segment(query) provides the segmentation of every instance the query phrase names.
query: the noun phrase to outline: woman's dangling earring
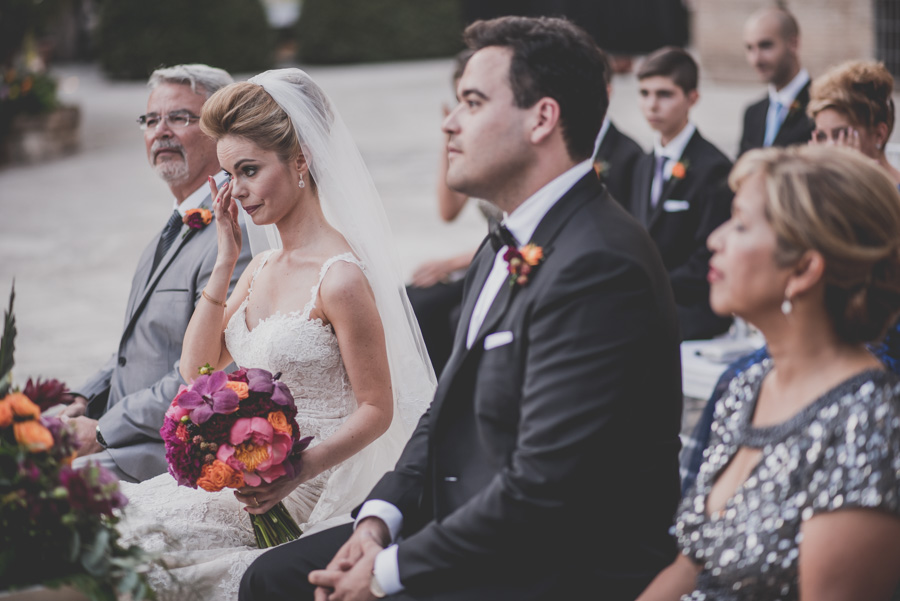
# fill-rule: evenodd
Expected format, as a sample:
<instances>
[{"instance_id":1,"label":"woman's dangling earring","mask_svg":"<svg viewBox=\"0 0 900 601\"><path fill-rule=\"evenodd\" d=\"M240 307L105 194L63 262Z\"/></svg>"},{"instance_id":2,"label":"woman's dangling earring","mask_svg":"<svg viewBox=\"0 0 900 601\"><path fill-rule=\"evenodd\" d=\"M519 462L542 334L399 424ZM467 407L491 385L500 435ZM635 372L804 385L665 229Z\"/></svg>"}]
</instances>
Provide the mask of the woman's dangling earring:
<instances>
[{"instance_id":1,"label":"woman's dangling earring","mask_svg":"<svg viewBox=\"0 0 900 601\"><path fill-rule=\"evenodd\" d=\"M302 173L301 172L298 186L300 189L305 188L306 185L303 179Z\"/></svg>"},{"instance_id":2,"label":"woman's dangling earring","mask_svg":"<svg viewBox=\"0 0 900 601\"><path fill-rule=\"evenodd\" d=\"M791 300L786 296L780 307L782 313L787 316L791 313L793 308Z\"/></svg>"}]
</instances>

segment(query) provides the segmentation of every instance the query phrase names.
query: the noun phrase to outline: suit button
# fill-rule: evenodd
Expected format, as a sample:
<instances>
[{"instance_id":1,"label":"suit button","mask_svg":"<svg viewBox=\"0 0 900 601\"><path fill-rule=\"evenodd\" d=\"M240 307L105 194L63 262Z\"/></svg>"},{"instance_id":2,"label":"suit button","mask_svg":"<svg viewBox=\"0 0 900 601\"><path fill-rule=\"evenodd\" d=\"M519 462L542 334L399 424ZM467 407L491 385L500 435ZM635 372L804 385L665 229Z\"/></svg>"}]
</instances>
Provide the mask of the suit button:
<instances>
[{"instance_id":1,"label":"suit button","mask_svg":"<svg viewBox=\"0 0 900 601\"><path fill-rule=\"evenodd\" d=\"M119 366L125 366L127 361L126 362L126 358L124 356L120 356L118 359L118 362Z\"/></svg>"}]
</instances>

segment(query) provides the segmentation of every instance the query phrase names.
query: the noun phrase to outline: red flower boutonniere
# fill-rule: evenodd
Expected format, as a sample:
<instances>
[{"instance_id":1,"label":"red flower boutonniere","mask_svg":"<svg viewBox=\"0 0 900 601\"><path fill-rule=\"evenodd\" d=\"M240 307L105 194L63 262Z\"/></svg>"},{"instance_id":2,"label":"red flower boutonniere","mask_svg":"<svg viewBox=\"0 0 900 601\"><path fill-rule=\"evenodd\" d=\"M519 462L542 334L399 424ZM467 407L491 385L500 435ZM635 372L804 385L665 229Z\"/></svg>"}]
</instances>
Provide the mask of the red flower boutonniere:
<instances>
[{"instance_id":1,"label":"red flower boutonniere","mask_svg":"<svg viewBox=\"0 0 900 601\"><path fill-rule=\"evenodd\" d=\"M671 171L671 177L678 179L683 179L686 175L687 170L689 166L689 162L686 160L680 160L673 165Z\"/></svg>"},{"instance_id":2,"label":"red flower boutonniere","mask_svg":"<svg viewBox=\"0 0 900 601\"><path fill-rule=\"evenodd\" d=\"M186 234L192 230L198 230L203 228L212 221L212 215L211 211L205 208L194 208L186 211L183 217L183 223L189 227L189 231L182 235L182 239Z\"/></svg>"},{"instance_id":3,"label":"red flower boutonniere","mask_svg":"<svg viewBox=\"0 0 900 601\"><path fill-rule=\"evenodd\" d=\"M504 259L508 264L509 278L508 282L511 287L516 284L523 286L528 283L530 274L533 270L544 258L544 253L542 247L531 243L519 248L509 248L504 255Z\"/></svg>"}]
</instances>

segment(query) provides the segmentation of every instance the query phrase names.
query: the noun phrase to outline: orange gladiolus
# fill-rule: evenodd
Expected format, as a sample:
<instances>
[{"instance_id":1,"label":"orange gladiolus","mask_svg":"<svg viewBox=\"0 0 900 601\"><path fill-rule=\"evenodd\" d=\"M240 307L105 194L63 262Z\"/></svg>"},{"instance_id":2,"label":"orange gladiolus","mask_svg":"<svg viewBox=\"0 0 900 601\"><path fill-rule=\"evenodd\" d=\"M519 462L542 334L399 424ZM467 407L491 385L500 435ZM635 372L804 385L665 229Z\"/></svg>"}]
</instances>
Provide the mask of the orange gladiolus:
<instances>
[{"instance_id":1,"label":"orange gladiolus","mask_svg":"<svg viewBox=\"0 0 900 601\"><path fill-rule=\"evenodd\" d=\"M53 445L54 441L51 432L42 424L38 421L33 420L14 423L14 431L15 437L18 443L26 447L28 451L34 453L49 450Z\"/></svg>"},{"instance_id":2,"label":"orange gladiolus","mask_svg":"<svg viewBox=\"0 0 900 601\"><path fill-rule=\"evenodd\" d=\"M226 388L233 390L238 396L240 400L248 398L249 394L249 388L247 383L236 381L228 381L226 384Z\"/></svg>"},{"instance_id":3,"label":"orange gladiolus","mask_svg":"<svg viewBox=\"0 0 900 601\"><path fill-rule=\"evenodd\" d=\"M280 412L272 412L268 414L267 419L275 430L290 435L292 434L292 429L284 413Z\"/></svg>"},{"instance_id":4,"label":"orange gladiolus","mask_svg":"<svg viewBox=\"0 0 900 601\"><path fill-rule=\"evenodd\" d=\"M40 415L40 408L34 403L24 393L11 393L4 399L9 405L14 415L18 417L29 417L38 418Z\"/></svg>"}]
</instances>

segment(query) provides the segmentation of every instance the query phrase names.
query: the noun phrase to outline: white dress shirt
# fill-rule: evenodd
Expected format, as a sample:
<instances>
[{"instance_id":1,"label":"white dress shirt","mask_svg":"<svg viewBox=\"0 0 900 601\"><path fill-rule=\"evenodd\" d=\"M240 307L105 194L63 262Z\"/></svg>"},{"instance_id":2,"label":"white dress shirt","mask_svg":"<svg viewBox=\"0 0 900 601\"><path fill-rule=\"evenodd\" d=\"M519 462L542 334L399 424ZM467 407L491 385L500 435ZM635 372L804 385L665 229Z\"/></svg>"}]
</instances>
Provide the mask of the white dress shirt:
<instances>
[{"instance_id":1,"label":"white dress shirt","mask_svg":"<svg viewBox=\"0 0 900 601\"><path fill-rule=\"evenodd\" d=\"M553 180L536 192L502 221L521 245L529 243L541 220L563 195L583 177L592 170L592 158L576 165ZM494 264L476 302L469 324L467 340L467 349L471 347L489 309L508 277L508 271L503 256L506 250L506 245L495 253ZM399 578L398 547L393 543L376 556L374 570L378 582L387 594L395 594L405 590ZM392 542L396 540L403 523L403 516L397 507L385 501L374 499L363 504L356 520L356 524L368 517L376 517L382 520L389 529Z\"/></svg>"},{"instance_id":2,"label":"white dress shirt","mask_svg":"<svg viewBox=\"0 0 900 601\"><path fill-rule=\"evenodd\" d=\"M604 117L600 130L595 140L593 152L591 157L596 157L598 150L604 139L607 132L608 132L610 125L610 121L608 117Z\"/></svg>"},{"instance_id":3,"label":"white dress shirt","mask_svg":"<svg viewBox=\"0 0 900 601\"><path fill-rule=\"evenodd\" d=\"M767 130L764 136L764 146L770 146L787 116L793 103L800 92L810 80L810 75L806 69L801 69L791 81L780 90L776 90L774 84L769 84L768 88L769 104L766 121ZM770 127L774 128L773 132L768 131Z\"/></svg>"},{"instance_id":4,"label":"white dress shirt","mask_svg":"<svg viewBox=\"0 0 900 601\"><path fill-rule=\"evenodd\" d=\"M205 181L200 187L179 204L176 199L173 199L173 208L184 216L187 211L191 209L198 208L210 193L208 182ZM213 176L217 186L220 189L227 177L227 173L224 171L220 171ZM211 204L208 208L212 212Z\"/></svg>"},{"instance_id":5,"label":"white dress shirt","mask_svg":"<svg viewBox=\"0 0 900 601\"><path fill-rule=\"evenodd\" d=\"M696 131L696 126L689 121L686 126L673 138L664 146L662 146L660 134L656 134L654 141L654 160L658 157L665 157L666 159L663 169L663 178L659 179L655 173L651 188L651 199L657 198L666 182L670 179L673 167L681 158L685 148Z\"/></svg>"}]
</instances>

